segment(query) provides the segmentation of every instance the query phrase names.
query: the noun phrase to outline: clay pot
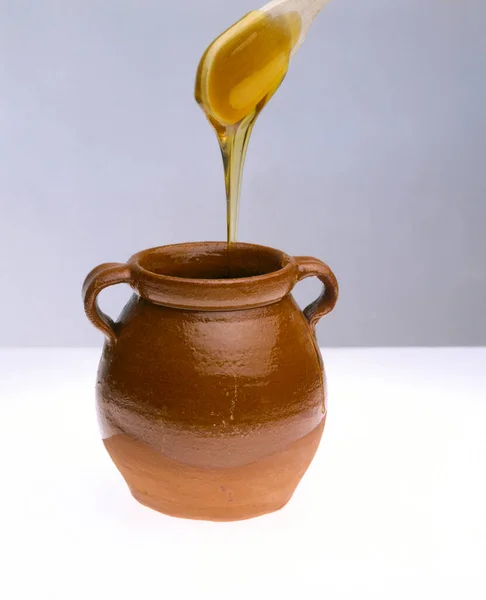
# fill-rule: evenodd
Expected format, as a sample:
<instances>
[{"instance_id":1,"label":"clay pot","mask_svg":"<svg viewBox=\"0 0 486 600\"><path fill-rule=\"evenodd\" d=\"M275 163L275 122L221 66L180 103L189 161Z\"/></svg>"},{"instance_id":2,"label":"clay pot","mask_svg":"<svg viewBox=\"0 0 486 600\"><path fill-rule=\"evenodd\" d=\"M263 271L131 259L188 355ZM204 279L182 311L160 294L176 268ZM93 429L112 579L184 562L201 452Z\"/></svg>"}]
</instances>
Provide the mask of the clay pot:
<instances>
[{"instance_id":1,"label":"clay pot","mask_svg":"<svg viewBox=\"0 0 486 600\"><path fill-rule=\"evenodd\" d=\"M317 321L335 306L339 287L329 267L315 258L289 256L278 250L239 242L228 249L227 243L208 242L167 246L146 250L133 256L126 264L109 263L98 266L87 276L83 288L85 311L91 322L107 336L99 368L96 389L98 411L104 445L138 501L154 509L173 516L214 520L238 520L267 513L285 506L310 463L320 442L326 416L325 375L314 331ZM135 291L116 324L98 308L96 297L103 288L119 283L128 283ZM302 312L290 293L297 282L309 276L317 276L324 284L322 295Z\"/></svg>"}]
</instances>

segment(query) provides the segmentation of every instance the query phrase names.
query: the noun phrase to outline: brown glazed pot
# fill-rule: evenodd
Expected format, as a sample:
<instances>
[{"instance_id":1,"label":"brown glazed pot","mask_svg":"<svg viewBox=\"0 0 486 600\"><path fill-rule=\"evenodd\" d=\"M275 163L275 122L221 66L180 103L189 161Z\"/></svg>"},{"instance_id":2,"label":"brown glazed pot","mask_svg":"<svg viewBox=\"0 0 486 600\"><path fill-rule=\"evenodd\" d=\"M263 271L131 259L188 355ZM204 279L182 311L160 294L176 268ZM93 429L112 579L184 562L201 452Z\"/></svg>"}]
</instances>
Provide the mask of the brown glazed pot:
<instances>
[{"instance_id":1,"label":"brown glazed pot","mask_svg":"<svg viewBox=\"0 0 486 600\"><path fill-rule=\"evenodd\" d=\"M154 509L173 516L220 521L245 519L280 509L288 502L316 452L326 419L325 376L314 330L317 321L334 307L338 293L337 280L327 265L311 257L291 257L278 250L250 244L210 242L173 245L150 249L134 255L126 264L110 263L99 265L87 277L82 288L87 318L107 336L99 368L96 391L99 418L104 445L138 501ZM97 296L104 287L127 282L135 291L116 324L98 308ZM316 275L325 285L318 299L302 312L290 293L297 282Z\"/></svg>"}]
</instances>

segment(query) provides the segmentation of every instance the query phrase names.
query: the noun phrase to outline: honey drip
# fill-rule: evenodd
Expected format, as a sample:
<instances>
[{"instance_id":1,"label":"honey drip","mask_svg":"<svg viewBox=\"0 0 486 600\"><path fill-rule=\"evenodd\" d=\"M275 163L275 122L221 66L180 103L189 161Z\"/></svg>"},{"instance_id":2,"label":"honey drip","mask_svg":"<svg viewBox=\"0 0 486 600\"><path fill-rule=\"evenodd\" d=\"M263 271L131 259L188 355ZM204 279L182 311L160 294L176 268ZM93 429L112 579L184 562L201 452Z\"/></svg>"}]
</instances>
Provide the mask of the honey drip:
<instances>
[{"instance_id":1,"label":"honey drip","mask_svg":"<svg viewBox=\"0 0 486 600\"><path fill-rule=\"evenodd\" d=\"M244 161L252 129L258 115L278 88L286 75L292 49L300 34L300 18L295 12L273 17L262 11L252 11L232 26L212 42L201 58L196 76L195 97L214 129L218 138L223 160L227 210L227 243L236 242L241 184Z\"/></svg>"}]
</instances>

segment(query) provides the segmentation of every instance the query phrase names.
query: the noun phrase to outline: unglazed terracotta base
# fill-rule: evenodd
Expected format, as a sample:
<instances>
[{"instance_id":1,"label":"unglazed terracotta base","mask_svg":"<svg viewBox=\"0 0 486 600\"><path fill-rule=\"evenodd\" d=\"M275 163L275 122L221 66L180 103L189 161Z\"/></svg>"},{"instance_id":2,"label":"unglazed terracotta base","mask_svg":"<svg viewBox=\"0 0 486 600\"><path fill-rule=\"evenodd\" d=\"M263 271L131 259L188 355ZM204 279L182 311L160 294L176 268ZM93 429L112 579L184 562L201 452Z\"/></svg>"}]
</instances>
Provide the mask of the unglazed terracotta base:
<instances>
[{"instance_id":1,"label":"unglazed terracotta base","mask_svg":"<svg viewBox=\"0 0 486 600\"><path fill-rule=\"evenodd\" d=\"M127 435L119 434L104 440L105 447L125 479L134 497L142 504L159 512L178 517L219 521L227 521L247 519L278 510L288 502L315 454L324 428L325 418L312 432L282 450L248 465L227 469L205 469L188 466L165 457L145 444Z\"/></svg>"},{"instance_id":2,"label":"unglazed terracotta base","mask_svg":"<svg viewBox=\"0 0 486 600\"><path fill-rule=\"evenodd\" d=\"M325 373L315 335L315 323L334 308L338 293L337 281L327 265L311 257L291 257L278 250L249 244L209 242L153 248L134 255L126 264L110 263L98 266L87 276L83 289L86 315L107 336L98 372L96 394L99 423L106 448L137 499L151 508L174 516L213 520L233 520L247 518L280 509L290 498L315 454L323 430L326 411ZM102 288L119 283L127 283L135 290L116 324L98 308L97 297ZM316 275L324 285L320 296L302 312L290 293L297 282Z\"/></svg>"}]
</instances>

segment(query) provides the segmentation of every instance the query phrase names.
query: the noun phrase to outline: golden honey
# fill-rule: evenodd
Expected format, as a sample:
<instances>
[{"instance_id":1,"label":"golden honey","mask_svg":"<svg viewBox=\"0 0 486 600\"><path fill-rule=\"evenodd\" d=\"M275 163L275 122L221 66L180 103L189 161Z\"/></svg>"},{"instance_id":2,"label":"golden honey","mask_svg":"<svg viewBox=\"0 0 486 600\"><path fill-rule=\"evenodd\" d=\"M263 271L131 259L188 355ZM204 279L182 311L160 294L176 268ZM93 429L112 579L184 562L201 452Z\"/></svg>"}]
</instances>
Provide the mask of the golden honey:
<instances>
[{"instance_id":1,"label":"golden honey","mask_svg":"<svg viewBox=\"0 0 486 600\"><path fill-rule=\"evenodd\" d=\"M195 97L215 130L218 138L223 159L227 209L227 235L228 243L236 241L242 171L251 131L258 115L278 88L287 72L292 49L300 34L300 18L295 12L279 16L272 16L262 11L252 11L228 29L210 44L201 58L196 76Z\"/></svg>"}]
</instances>

